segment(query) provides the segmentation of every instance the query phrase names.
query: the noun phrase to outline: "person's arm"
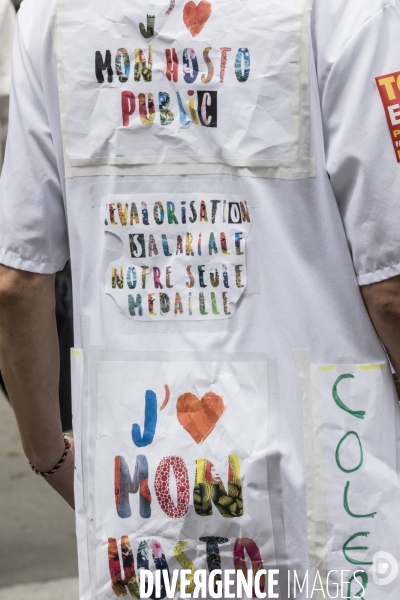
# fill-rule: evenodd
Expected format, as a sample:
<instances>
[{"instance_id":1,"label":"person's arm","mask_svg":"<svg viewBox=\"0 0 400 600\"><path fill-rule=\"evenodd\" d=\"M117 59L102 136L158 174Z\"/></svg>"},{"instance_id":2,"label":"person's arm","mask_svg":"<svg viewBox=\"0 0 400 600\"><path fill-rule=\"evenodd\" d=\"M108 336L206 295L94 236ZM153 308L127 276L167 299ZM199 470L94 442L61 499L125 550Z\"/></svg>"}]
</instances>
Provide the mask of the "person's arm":
<instances>
[{"instance_id":1,"label":"person's arm","mask_svg":"<svg viewBox=\"0 0 400 600\"><path fill-rule=\"evenodd\" d=\"M388 353L390 359L395 370L398 375L400 374L400 276L396 276L380 282L367 285L361 287L361 292L370 317L373 324Z\"/></svg>"},{"instance_id":2,"label":"person's arm","mask_svg":"<svg viewBox=\"0 0 400 600\"><path fill-rule=\"evenodd\" d=\"M54 289L55 275L46 275L17 270L0 264L0 367L17 420L25 453L34 466L41 471L46 471L52 468L62 456L64 449L58 397L59 381L59 351L55 315L55 296ZM64 463L58 471L45 479L73 507L74 503L73 495L74 460L73 445Z\"/></svg>"}]
</instances>

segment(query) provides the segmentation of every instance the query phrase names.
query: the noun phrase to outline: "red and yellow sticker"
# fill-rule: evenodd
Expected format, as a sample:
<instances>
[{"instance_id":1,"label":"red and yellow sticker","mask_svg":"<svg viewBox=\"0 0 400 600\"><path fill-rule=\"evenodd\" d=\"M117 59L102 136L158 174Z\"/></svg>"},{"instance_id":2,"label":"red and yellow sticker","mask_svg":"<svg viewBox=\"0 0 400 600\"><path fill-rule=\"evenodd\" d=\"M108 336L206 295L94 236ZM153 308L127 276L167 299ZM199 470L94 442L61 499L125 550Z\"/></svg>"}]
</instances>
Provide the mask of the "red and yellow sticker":
<instances>
[{"instance_id":1,"label":"red and yellow sticker","mask_svg":"<svg viewBox=\"0 0 400 600\"><path fill-rule=\"evenodd\" d=\"M398 162L400 162L400 71L375 78L385 111L389 127L396 156Z\"/></svg>"}]
</instances>

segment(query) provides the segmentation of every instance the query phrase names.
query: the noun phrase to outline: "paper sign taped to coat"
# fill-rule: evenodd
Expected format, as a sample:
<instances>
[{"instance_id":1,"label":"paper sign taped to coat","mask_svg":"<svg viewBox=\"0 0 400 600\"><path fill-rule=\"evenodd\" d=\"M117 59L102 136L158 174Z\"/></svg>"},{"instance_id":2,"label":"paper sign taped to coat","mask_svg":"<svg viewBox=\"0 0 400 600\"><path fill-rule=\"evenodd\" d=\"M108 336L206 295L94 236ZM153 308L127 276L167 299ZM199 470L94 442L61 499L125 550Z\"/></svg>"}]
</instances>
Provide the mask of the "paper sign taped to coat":
<instances>
[{"instance_id":1,"label":"paper sign taped to coat","mask_svg":"<svg viewBox=\"0 0 400 600\"><path fill-rule=\"evenodd\" d=\"M225 319L234 315L238 300L246 288L247 279L246 256L246 240L252 224L250 209L245 199L239 196L202 194L177 194L111 195L104 198L104 230L117 235L123 243L123 257L109 265L106 276L106 290L116 301L126 316L140 321L151 320L192 320Z\"/></svg>"},{"instance_id":2,"label":"paper sign taped to coat","mask_svg":"<svg viewBox=\"0 0 400 600\"><path fill-rule=\"evenodd\" d=\"M136 590L138 584L137 573L140 567L171 570L189 567L192 573L197 569L261 569L275 565L275 548L268 493L266 421L268 412L267 374L265 363L163 363L101 362L99 366L99 410L96 449L96 563L102 597L112 600L128 588Z\"/></svg>"},{"instance_id":3,"label":"paper sign taped to coat","mask_svg":"<svg viewBox=\"0 0 400 600\"><path fill-rule=\"evenodd\" d=\"M174 174L231 172L246 176L279 177L287 179L314 177L315 161L308 156L309 126L308 31L311 0L285 0L261 3L257 0L202 1L168 7L166 0L154 0L150 6L137 2L109 4L106 0L88 0L84 5L78 0L60 1L61 7L55 19L54 34L57 49L67 176L94 174L147 174L152 176Z\"/></svg>"}]
</instances>

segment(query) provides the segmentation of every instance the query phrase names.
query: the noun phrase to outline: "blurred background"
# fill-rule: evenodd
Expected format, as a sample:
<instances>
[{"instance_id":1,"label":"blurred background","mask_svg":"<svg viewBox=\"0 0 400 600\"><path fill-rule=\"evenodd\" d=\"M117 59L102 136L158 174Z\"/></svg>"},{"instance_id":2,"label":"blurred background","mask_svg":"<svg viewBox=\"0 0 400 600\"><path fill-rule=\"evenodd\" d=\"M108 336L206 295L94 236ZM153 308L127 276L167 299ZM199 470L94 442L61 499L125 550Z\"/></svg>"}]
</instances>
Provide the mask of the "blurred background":
<instances>
[{"instance_id":1,"label":"blurred background","mask_svg":"<svg viewBox=\"0 0 400 600\"><path fill-rule=\"evenodd\" d=\"M0 375L0 600L78 600L77 560L74 513L43 479L32 472L23 451L15 419ZM60 346L60 408L64 431L71 430L70 349L73 345L72 320L72 296L69 263L63 271L57 275L56 288L56 315ZM16 15L22 0L0 0L0 172L2 165L7 134L9 97L11 81L11 49Z\"/></svg>"}]
</instances>

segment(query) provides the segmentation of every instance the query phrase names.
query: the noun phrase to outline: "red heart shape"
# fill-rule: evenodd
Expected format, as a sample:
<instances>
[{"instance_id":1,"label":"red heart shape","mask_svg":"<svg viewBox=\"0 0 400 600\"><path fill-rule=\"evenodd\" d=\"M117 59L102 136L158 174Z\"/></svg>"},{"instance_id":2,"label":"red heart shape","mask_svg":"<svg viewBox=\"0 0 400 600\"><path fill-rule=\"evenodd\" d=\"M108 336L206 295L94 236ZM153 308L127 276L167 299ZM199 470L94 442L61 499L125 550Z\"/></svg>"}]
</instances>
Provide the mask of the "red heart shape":
<instances>
[{"instance_id":1,"label":"red heart shape","mask_svg":"<svg viewBox=\"0 0 400 600\"><path fill-rule=\"evenodd\" d=\"M210 2L207 0L201 0L197 6L192 0L185 4L183 14L183 19L185 24L193 37L199 34L202 29L210 16L212 8Z\"/></svg>"},{"instance_id":2,"label":"red heart shape","mask_svg":"<svg viewBox=\"0 0 400 600\"><path fill-rule=\"evenodd\" d=\"M182 426L198 444L202 443L210 434L225 411L225 407L221 396L209 391L199 400L193 393L185 393L178 398L177 405L177 413L178 421Z\"/></svg>"}]
</instances>

